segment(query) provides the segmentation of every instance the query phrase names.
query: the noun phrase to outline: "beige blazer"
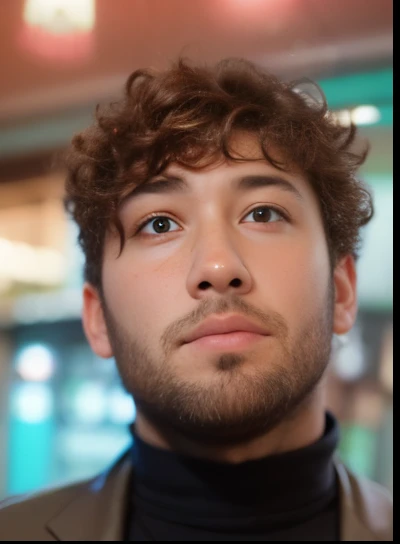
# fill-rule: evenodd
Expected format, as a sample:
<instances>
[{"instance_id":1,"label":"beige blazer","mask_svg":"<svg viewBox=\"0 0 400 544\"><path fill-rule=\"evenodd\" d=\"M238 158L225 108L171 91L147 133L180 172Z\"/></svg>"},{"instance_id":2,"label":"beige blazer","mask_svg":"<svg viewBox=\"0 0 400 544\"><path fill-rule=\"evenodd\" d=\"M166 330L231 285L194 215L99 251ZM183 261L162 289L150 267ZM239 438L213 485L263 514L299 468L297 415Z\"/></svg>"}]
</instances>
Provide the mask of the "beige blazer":
<instances>
[{"instance_id":1,"label":"beige blazer","mask_svg":"<svg viewBox=\"0 0 400 544\"><path fill-rule=\"evenodd\" d=\"M108 471L93 479L63 488L42 492L32 496L6 500L0 503L0 541L123 541L126 522L127 507L133 469L128 451ZM335 460L340 490L341 526L341 541L392 541L392 499L389 493L375 483L355 477L339 460Z\"/></svg>"}]
</instances>

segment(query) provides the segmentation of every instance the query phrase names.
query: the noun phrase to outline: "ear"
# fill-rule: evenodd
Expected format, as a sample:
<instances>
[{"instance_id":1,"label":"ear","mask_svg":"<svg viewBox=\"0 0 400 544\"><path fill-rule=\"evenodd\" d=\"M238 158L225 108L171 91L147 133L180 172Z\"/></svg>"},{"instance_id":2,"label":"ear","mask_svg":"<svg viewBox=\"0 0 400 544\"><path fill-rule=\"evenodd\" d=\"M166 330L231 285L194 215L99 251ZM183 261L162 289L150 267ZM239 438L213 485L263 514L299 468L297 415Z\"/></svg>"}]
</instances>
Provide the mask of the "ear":
<instances>
[{"instance_id":1,"label":"ear","mask_svg":"<svg viewBox=\"0 0 400 544\"><path fill-rule=\"evenodd\" d=\"M109 339L103 310L99 294L96 288L92 285L86 282L83 288L83 305L82 318L84 331L88 341L93 351L99 356L103 358L109 358L113 356L112 348Z\"/></svg>"},{"instance_id":2,"label":"ear","mask_svg":"<svg viewBox=\"0 0 400 544\"><path fill-rule=\"evenodd\" d=\"M354 257L351 255L347 255L340 260L336 266L334 272L334 287L335 291L334 308L334 317L333 330L335 334L339 335L347 333L354 325L357 315L358 304L357 301L357 277Z\"/></svg>"}]
</instances>

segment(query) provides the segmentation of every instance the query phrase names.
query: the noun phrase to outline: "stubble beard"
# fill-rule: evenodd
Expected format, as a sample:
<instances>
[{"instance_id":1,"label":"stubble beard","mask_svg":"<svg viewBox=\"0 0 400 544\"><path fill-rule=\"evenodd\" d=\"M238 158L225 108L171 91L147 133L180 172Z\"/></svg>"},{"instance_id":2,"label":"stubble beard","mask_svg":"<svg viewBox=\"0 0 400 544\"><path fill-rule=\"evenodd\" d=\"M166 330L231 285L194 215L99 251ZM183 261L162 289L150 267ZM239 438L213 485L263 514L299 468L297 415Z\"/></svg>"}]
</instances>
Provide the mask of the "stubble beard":
<instances>
[{"instance_id":1,"label":"stubble beard","mask_svg":"<svg viewBox=\"0 0 400 544\"><path fill-rule=\"evenodd\" d=\"M208 301L195 313L171 325L163 335L161 344L164 358L155 357L148 345L142 343L117 323L104 302L103 308L116 363L125 388L133 397L138 411L157 428L171 430L199 443L214 445L240 444L269 432L282 422L291 418L311 397L322 377L330 360L333 319L333 290L331 285L326 303L318 314L308 318L297 332L290 337L286 323L279 314L261 312L236 297L215 301ZM265 353L260 353L260 349L248 352L213 354L213 378L206 381L190 381L179 376L175 370L180 365L172 364L176 355L173 340L184 323L199 322L200 316L235 311L266 322L273 332L275 347L273 351L275 356L272 361L266 344Z\"/></svg>"}]
</instances>

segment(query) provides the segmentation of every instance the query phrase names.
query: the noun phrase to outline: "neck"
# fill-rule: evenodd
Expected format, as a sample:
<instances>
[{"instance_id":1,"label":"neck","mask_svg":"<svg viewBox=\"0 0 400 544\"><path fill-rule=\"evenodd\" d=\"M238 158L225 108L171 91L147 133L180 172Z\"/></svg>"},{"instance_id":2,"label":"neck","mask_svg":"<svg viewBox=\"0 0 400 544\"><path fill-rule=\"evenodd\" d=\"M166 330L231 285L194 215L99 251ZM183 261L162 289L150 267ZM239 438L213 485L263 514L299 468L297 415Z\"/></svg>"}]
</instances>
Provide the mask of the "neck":
<instances>
[{"instance_id":1,"label":"neck","mask_svg":"<svg viewBox=\"0 0 400 544\"><path fill-rule=\"evenodd\" d=\"M152 446L190 456L221 462L235 464L306 447L316 441L323 435L325 423L325 416L323 392L319 386L301 407L271 430L265 434L241 444L225 446L208 446L190 439L170 429L162 428L155 425L138 410L135 425L135 431L142 440Z\"/></svg>"}]
</instances>

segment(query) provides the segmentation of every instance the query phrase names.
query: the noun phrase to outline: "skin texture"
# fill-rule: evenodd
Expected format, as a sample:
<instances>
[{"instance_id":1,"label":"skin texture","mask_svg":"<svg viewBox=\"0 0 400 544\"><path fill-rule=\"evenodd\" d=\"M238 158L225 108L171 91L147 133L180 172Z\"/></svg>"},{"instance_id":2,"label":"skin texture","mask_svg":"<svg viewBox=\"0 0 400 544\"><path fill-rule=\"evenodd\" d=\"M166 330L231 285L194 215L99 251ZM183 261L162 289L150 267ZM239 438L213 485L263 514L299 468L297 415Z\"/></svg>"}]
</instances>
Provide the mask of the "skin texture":
<instances>
[{"instance_id":1,"label":"skin texture","mask_svg":"<svg viewBox=\"0 0 400 544\"><path fill-rule=\"evenodd\" d=\"M294 168L289 172L281 172L265 161L255 139L250 134L238 134L231 144L241 162L220 160L200 169L189 169L173 164L154 182L167 179L162 192L136 192L121 205L120 216L128 240L120 256L117 233L109 232L106 238L102 273L103 291L102 297L89 283L84 286L83 324L90 346L101 358L114 356L126 388L134 395L137 409L136 431L143 439L154 446L225 462L236 463L302 447L318 439L324 431L323 375L329 360L332 335L347 333L354 323L357 309L355 263L350 255L331 265L318 201L305 177ZM265 334L243 339L236 336L231 343L196 342L184 343L193 329L210 317L221 318L240 315L263 328ZM242 183L248 176L267 177L269 183ZM139 232L138 225L149 218L149 213L154 217ZM170 218L158 223L153 215Z\"/></svg>"}]
</instances>

